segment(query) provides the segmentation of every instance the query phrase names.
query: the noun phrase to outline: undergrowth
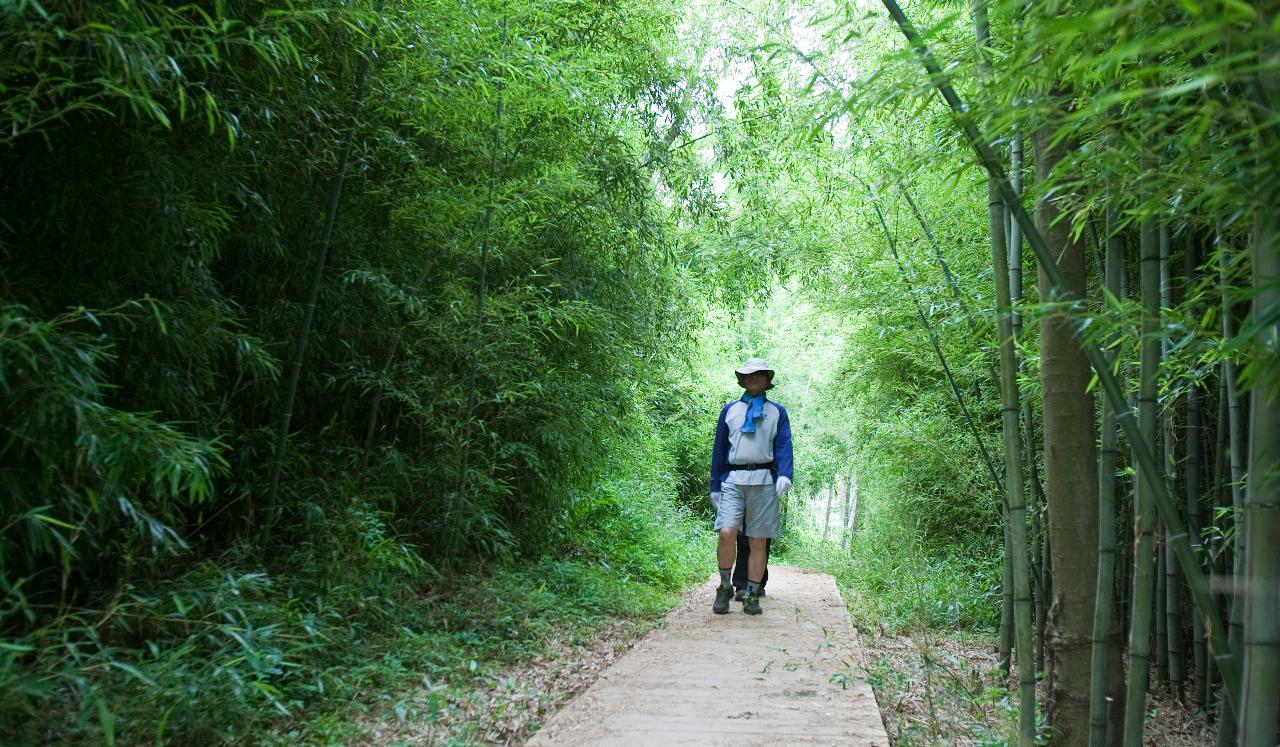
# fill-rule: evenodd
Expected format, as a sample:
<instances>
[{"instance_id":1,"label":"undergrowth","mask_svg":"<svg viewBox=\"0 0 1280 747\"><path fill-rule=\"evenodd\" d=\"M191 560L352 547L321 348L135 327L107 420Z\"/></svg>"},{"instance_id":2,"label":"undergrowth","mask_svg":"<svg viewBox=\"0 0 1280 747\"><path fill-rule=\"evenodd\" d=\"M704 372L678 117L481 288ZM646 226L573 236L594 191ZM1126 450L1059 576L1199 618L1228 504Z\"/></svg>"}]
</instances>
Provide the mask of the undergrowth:
<instances>
[{"instance_id":1,"label":"undergrowth","mask_svg":"<svg viewBox=\"0 0 1280 747\"><path fill-rule=\"evenodd\" d=\"M970 548L958 547L927 549L906 529L889 536L858 533L847 550L801 531L785 538L777 559L833 575L857 626L862 629L878 629L893 634L924 626L941 630L990 632L998 622L1000 569L998 548Z\"/></svg>"},{"instance_id":2,"label":"undergrowth","mask_svg":"<svg viewBox=\"0 0 1280 747\"><path fill-rule=\"evenodd\" d=\"M361 739L362 722L388 710L401 719L434 720L486 674L541 653L552 639L572 642L617 619L652 620L673 604L680 589L704 570L696 560L711 554L705 533L672 500L663 482L607 481L573 499L555 554L513 555L486 566L443 572L423 562L421 552L392 534L384 517L355 500L340 516L326 517L327 534L269 559L239 547L161 580L123 582L95 606L45 611L24 603L20 589L6 592L0 618L26 617L45 621L22 635L0 640L0 744L117 744L330 743ZM400 701L399 692L426 684L431 695L411 714ZM484 725L454 725L448 738L462 745Z\"/></svg>"}]
</instances>

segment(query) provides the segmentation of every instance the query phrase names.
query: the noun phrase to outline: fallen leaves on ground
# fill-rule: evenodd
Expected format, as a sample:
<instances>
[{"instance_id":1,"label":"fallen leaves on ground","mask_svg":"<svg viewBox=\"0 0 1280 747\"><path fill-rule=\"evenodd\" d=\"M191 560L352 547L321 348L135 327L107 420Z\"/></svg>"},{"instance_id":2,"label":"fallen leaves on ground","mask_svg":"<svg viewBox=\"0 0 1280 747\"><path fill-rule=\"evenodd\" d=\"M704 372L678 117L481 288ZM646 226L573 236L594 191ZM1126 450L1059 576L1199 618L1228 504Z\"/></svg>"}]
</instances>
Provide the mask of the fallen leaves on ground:
<instances>
[{"instance_id":1,"label":"fallen leaves on ground","mask_svg":"<svg viewBox=\"0 0 1280 747\"><path fill-rule=\"evenodd\" d=\"M1009 692L1004 681L997 678L995 646L990 640L970 634L932 632L925 635L892 635L880 631L862 636L864 649L863 664L872 683L892 747L914 747L918 745L946 745L950 747L980 747L1016 743L1017 725L1016 672L1009 682L1016 690ZM1144 743L1153 747L1213 747L1216 727L1208 723L1195 706L1179 702L1166 688L1156 688L1148 697L1148 714ZM1042 701L1044 683L1040 683Z\"/></svg>"}]
</instances>

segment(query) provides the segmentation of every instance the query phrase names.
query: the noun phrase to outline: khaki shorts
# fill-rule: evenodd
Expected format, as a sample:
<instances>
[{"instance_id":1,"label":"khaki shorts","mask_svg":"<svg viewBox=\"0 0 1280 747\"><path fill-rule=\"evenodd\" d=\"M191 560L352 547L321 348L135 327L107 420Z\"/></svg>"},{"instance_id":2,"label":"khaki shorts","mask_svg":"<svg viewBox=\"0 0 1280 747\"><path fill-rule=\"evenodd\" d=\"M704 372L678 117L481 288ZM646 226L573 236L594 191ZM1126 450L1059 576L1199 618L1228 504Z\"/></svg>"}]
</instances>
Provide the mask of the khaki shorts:
<instances>
[{"instance_id":1,"label":"khaki shorts","mask_svg":"<svg viewBox=\"0 0 1280 747\"><path fill-rule=\"evenodd\" d=\"M780 535L779 501L773 484L747 485L724 482L721 487L721 496L714 528L718 530L733 527L749 537L762 538L776 538Z\"/></svg>"}]
</instances>

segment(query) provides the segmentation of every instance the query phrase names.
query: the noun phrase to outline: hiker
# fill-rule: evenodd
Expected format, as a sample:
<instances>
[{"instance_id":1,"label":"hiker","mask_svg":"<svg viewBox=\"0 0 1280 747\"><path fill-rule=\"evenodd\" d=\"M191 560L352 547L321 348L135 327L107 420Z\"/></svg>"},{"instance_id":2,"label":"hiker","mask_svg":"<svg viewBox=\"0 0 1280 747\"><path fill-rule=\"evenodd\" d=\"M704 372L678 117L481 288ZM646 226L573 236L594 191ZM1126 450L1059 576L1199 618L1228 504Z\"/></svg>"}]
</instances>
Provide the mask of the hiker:
<instances>
[{"instance_id":1,"label":"hiker","mask_svg":"<svg viewBox=\"0 0 1280 747\"><path fill-rule=\"evenodd\" d=\"M718 614L726 613L734 593L732 575L739 534L745 534L749 548L743 609L746 614L757 615L762 612L759 599L764 579L768 540L779 535L779 497L790 489L792 477L792 446L789 420L785 409L764 395L773 385L774 371L764 359L751 358L735 371L738 383L745 391L742 397L722 408L717 425L711 464L711 502L718 508L714 527L718 534L717 558L720 580L712 610Z\"/></svg>"}]
</instances>

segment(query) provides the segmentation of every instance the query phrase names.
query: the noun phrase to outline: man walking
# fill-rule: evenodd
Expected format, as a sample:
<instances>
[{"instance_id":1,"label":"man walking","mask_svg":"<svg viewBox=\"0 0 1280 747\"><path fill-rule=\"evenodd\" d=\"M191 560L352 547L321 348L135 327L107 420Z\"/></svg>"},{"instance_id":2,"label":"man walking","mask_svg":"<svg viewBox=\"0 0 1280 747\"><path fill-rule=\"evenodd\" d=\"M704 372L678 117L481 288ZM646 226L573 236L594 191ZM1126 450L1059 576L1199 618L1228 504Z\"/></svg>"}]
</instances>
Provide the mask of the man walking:
<instances>
[{"instance_id":1,"label":"man walking","mask_svg":"<svg viewBox=\"0 0 1280 747\"><path fill-rule=\"evenodd\" d=\"M790 489L792 477L792 446L789 420L785 409L764 395L773 385L774 371L764 359L751 358L735 371L738 383L745 391L742 397L722 408L717 425L711 465L711 501L717 507L716 530L718 534L717 556L720 580L712 610L718 614L727 613L734 592L731 580L739 531L747 536L750 550L743 607L745 613L755 615L762 612L759 600L766 560L766 542L779 534L779 497Z\"/></svg>"}]
</instances>

